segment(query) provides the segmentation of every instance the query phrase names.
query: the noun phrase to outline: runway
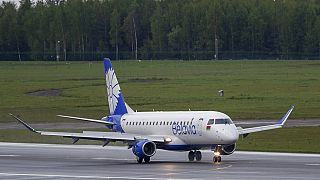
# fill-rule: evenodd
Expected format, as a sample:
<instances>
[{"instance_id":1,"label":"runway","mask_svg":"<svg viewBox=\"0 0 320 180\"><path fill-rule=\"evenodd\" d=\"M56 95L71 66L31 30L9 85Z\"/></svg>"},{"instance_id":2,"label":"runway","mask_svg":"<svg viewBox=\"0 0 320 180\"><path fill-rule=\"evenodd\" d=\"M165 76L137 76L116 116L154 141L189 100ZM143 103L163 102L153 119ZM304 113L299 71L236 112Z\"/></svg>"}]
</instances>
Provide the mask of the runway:
<instances>
[{"instance_id":1,"label":"runway","mask_svg":"<svg viewBox=\"0 0 320 180\"><path fill-rule=\"evenodd\" d=\"M187 162L187 152L172 152L157 150L156 155L152 159L150 164L137 164L131 151L124 147L104 147L89 145L59 145L15 143L0 143L0 179L147 179L241 179L319 179L320 175L320 154L267 153L261 152L236 152L230 156L222 156L222 163L216 164L212 163L212 151L202 151L203 157L202 162Z\"/></svg>"}]
</instances>

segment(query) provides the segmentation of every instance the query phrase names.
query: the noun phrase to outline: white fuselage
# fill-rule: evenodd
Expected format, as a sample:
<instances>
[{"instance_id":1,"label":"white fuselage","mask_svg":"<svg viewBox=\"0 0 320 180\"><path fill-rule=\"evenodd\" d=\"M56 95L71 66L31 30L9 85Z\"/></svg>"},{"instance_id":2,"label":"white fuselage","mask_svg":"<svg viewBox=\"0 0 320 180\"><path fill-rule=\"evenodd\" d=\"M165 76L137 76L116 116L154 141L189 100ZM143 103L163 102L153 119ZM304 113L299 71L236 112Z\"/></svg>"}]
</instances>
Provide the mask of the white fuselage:
<instances>
[{"instance_id":1,"label":"white fuselage","mask_svg":"<svg viewBox=\"0 0 320 180\"><path fill-rule=\"evenodd\" d=\"M238 139L239 135L235 125L231 121L230 117L223 113L214 111L185 111L181 112L139 112L126 114L121 117L121 126L126 133L138 134L142 135L166 137L172 139L167 145L215 145L234 144ZM228 123L222 123L218 120L225 120L229 119ZM212 123L217 120L217 124Z\"/></svg>"}]
</instances>

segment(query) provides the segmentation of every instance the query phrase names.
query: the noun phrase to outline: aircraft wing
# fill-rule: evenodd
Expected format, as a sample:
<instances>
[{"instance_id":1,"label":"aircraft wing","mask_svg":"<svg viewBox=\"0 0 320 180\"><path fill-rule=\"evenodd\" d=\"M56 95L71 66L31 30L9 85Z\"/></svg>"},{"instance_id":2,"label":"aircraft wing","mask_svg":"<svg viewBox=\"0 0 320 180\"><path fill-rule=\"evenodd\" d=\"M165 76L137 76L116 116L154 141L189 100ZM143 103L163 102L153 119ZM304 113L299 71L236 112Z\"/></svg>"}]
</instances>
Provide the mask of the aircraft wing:
<instances>
[{"instance_id":1,"label":"aircraft wing","mask_svg":"<svg viewBox=\"0 0 320 180\"><path fill-rule=\"evenodd\" d=\"M251 133L263 131L269 130L273 129L282 128L285 123L287 120L292 111L293 111L294 107L293 105L282 118L277 124L267 125L265 126L261 126L249 128L242 129L244 128L238 127L239 136L240 135L244 135L244 137Z\"/></svg>"},{"instance_id":2,"label":"aircraft wing","mask_svg":"<svg viewBox=\"0 0 320 180\"><path fill-rule=\"evenodd\" d=\"M126 133L112 132L104 132L88 131L84 131L81 133L61 132L40 131L36 130L22 120L16 116L12 114L8 114L10 115L23 125L29 130L35 133L48 136L58 136L62 137L71 138L74 140L74 143L78 141L79 139L98 140L107 142L107 143L111 141L120 141L129 143L141 139L147 139L156 143L164 143L165 141L165 137L157 136L144 136L133 134Z\"/></svg>"}]
</instances>

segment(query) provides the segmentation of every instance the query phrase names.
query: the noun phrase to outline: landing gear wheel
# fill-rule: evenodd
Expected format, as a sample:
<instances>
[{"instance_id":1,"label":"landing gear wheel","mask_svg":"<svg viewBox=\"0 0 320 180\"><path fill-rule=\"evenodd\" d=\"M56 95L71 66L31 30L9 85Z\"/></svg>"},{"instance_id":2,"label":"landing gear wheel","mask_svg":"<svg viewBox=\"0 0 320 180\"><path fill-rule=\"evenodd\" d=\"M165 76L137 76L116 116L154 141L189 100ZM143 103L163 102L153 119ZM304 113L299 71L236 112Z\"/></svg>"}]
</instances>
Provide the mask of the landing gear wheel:
<instances>
[{"instance_id":1,"label":"landing gear wheel","mask_svg":"<svg viewBox=\"0 0 320 180\"><path fill-rule=\"evenodd\" d=\"M202 157L201 151L196 151L195 153L195 157L197 161L201 161Z\"/></svg>"},{"instance_id":2,"label":"landing gear wheel","mask_svg":"<svg viewBox=\"0 0 320 180\"><path fill-rule=\"evenodd\" d=\"M149 163L150 161L150 157L146 156L148 157L144 157L144 161L145 163Z\"/></svg>"},{"instance_id":3,"label":"landing gear wheel","mask_svg":"<svg viewBox=\"0 0 320 180\"><path fill-rule=\"evenodd\" d=\"M218 162L221 162L221 156L218 156Z\"/></svg>"},{"instance_id":4,"label":"landing gear wheel","mask_svg":"<svg viewBox=\"0 0 320 180\"><path fill-rule=\"evenodd\" d=\"M140 164L142 164L143 160L143 158L137 157L137 162Z\"/></svg>"},{"instance_id":5,"label":"landing gear wheel","mask_svg":"<svg viewBox=\"0 0 320 180\"><path fill-rule=\"evenodd\" d=\"M190 161L194 161L195 156L195 152L194 151L190 151L188 155L189 162Z\"/></svg>"},{"instance_id":6,"label":"landing gear wheel","mask_svg":"<svg viewBox=\"0 0 320 180\"><path fill-rule=\"evenodd\" d=\"M216 156L213 157L213 161L215 164L218 160L218 157Z\"/></svg>"},{"instance_id":7,"label":"landing gear wheel","mask_svg":"<svg viewBox=\"0 0 320 180\"><path fill-rule=\"evenodd\" d=\"M214 155L213 160L214 163L221 162L221 156L215 156Z\"/></svg>"}]
</instances>

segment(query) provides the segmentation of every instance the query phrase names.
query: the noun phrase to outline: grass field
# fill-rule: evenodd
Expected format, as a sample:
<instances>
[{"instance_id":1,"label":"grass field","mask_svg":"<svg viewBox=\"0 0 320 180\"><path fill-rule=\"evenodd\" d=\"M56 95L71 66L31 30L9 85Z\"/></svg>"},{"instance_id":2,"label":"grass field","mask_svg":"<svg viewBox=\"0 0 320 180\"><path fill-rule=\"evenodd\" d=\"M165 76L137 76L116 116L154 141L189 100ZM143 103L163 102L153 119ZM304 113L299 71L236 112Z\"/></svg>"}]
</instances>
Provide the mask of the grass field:
<instances>
[{"instance_id":1,"label":"grass field","mask_svg":"<svg viewBox=\"0 0 320 180\"><path fill-rule=\"evenodd\" d=\"M300 118L311 119L320 117L320 61L144 61L140 62L134 61L113 62L127 103L139 111L166 110L213 110L222 111L230 115L234 119L279 119L293 103L298 105L291 118L295 119ZM6 114L10 112L18 114L24 117L30 122L47 122L62 121L54 116L57 114L65 114L78 115L97 118L107 115L108 109L105 94L103 67L102 62L89 63L85 62L58 63L54 62L0 62L0 100L0 122L9 122L13 120ZM45 97L31 96L25 93L49 89L63 89L62 95L57 97ZM217 92L220 88L225 90L225 97L219 97Z\"/></svg>"},{"instance_id":2,"label":"grass field","mask_svg":"<svg viewBox=\"0 0 320 180\"><path fill-rule=\"evenodd\" d=\"M164 110L216 110L224 112L231 116L234 120L245 119L280 119L292 104L297 105L290 119L318 119L320 115L320 61L140 61L112 61L127 103L134 109L141 111ZM0 62L0 123L13 122L12 118L8 116L9 112L21 115L27 122L55 122L64 120L55 116L57 114L74 115L95 118L100 118L108 114L103 66L102 62L72 62L68 63L62 62ZM320 127L302 127L300 128L290 128L254 134L243 141L239 141L239 149L244 150L311 152L319 152L319 137ZM69 141L48 137L36 137L23 130L0 130L0 141L65 143ZM32 96L27 93L42 90L49 90L56 89L62 90L61 96ZM218 89L224 89L225 97L218 97Z\"/></svg>"}]
</instances>

